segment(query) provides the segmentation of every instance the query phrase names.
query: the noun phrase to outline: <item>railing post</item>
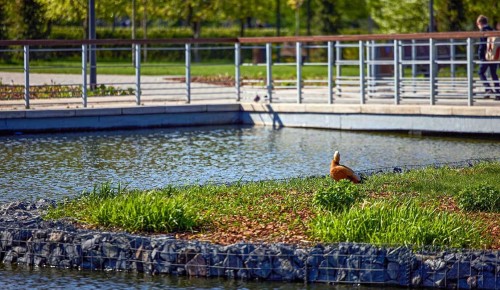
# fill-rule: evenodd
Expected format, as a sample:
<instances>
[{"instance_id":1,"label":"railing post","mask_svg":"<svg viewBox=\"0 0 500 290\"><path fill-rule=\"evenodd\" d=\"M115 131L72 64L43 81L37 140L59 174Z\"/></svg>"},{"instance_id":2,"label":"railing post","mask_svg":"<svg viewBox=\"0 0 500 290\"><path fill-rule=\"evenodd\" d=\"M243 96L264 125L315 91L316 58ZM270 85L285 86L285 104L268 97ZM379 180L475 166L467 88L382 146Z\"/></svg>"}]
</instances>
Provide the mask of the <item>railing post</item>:
<instances>
[{"instance_id":1,"label":"railing post","mask_svg":"<svg viewBox=\"0 0 500 290\"><path fill-rule=\"evenodd\" d=\"M467 90L468 106L473 106L474 89L473 72L474 74L473 47L473 41L471 38L467 38Z\"/></svg>"},{"instance_id":2,"label":"railing post","mask_svg":"<svg viewBox=\"0 0 500 290\"><path fill-rule=\"evenodd\" d=\"M417 74L417 65L415 61L416 61L416 51L417 53L416 46L416 41L417 40L413 39L411 41L411 61L412 77L414 82Z\"/></svg>"},{"instance_id":3,"label":"railing post","mask_svg":"<svg viewBox=\"0 0 500 290\"><path fill-rule=\"evenodd\" d=\"M296 79L297 91L297 102L299 105L302 101L302 56L301 52L302 46L300 42L296 42L296 70L297 76L296 74L297 81Z\"/></svg>"},{"instance_id":4,"label":"railing post","mask_svg":"<svg viewBox=\"0 0 500 290\"><path fill-rule=\"evenodd\" d=\"M241 44L239 43L235 43L235 81L236 101L240 102L241 97L240 76L241 54Z\"/></svg>"},{"instance_id":5,"label":"railing post","mask_svg":"<svg viewBox=\"0 0 500 290\"><path fill-rule=\"evenodd\" d=\"M333 102L333 61L334 63L333 55L334 43L330 40L327 45L328 51L328 104L332 104Z\"/></svg>"},{"instance_id":6,"label":"railing post","mask_svg":"<svg viewBox=\"0 0 500 290\"><path fill-rule=\"evenodd\" d=\"M185 44L185 74L186 94L186 102L189 103L191 102L191 45L192 44L189 43Z\"/></svg>"},{"instance_id":7,"label":"railing post","mask_svg":"<svg viewBox=\"0 0 500 290\"><path fill-rule=\"evenodd\" d=\"M271 104L272 101L273 80L272 78L272 48L271 43L266 43L266 81L267 89L268 99Z\"/></svg>"},{"instance_id":8,"label":"railing post","mask_svg":"<svg viewBox=\"0 0 500 290\"><path fill-rule=\"evenodd\" d=\"M431 38L430 40L429 38L429 80L430 88L429 86L430 101L430 105L434 105L435 103L436 85L435 87L436 79L436 69L435 65L436 53L435 40Z\"/></svg>"},{"instance_id":9,"label":"railing post","mask_svg":"<svg viewBox=\"0 0 500 290\"><path fill-rule=\"evenodd\" d=\"M135 49L135 68L136 86L136 90L135 94L136 98L136 104L139 105L141 104L141 46L140 44L136 44L134 45Z\"/></svg>"},{"instance_id":10,"label":"railing post","mask_svg":"<svg viewBox=\"0 0 500 290\"><path fill-rule=\"evenodd\" d=\"M398 42L398 50L399 55L398 59L399 65L399 74L400 80L403 79L404 75L404 66L402 62L403 57L404 55L403 46L403 42L404 41L400 40Z\"/></svg>"},{"instance_id":11,"label":"railing post","mask_svg":"<svg viewBox=\"0 0 500 290\"><path fill-rule=\"evenodd\" d=\"M454 41L454 39L450 39L450 54L451 66L450 68L451 72L451 76L454 81L456 74L456 67L455 63L456 55L456 51Z\"/></svg>"},{"instance_id":12,"label":"railing post","mask_svg":"<svg viewBox=\"0 0 500 290\"><path fill-rule=\"evenodd\" d=\"M417 44L415 39L412 39L411 44L411 69L413 93L415 94L416 92L416 88L417 66L416 62L417 58L417 48L416 44Z\"/></svg>"},{"instance_id":13,"label":"railing post","mask_svg":"<svg viewBox=\"0 0 500 290\"><path fill-rule=\"evenodd\" d=\"M82 46L82 97L82 105L84 108L87 107L87 94L88 96L87 89L87 64L88 46L84 44Z\"/></svg>"},{"instance_id":14,"label":"railing post","mask_svg":"<svg viewBox=\"0 0 500 290\"><path fill-rule=\"evenodd\" d=\"M336 76L335 81L337 94L341 94L340 78L342 73L341 66L342 50L341 51L340 41L336 41L335 44L335 54Z\"/></svg>"},{"instance_id":15,"label":"railing post","mask_svg":"<svg viewBox=\"0 0 500 290\"><path fill-rule=\"evenodd\" d=\"M30 78L29 51L30 53L29 45L25 45L24 48L24 72L25 86L24 90L25 96L25 108L28 109L30 108Z\"/></svg>"},{"instance_id":16,"label":"railing post","mask_svg":"<svg viewBox=\"0 0 500 290\"><path fill-rule=\"evenodd\" d=\"M367 80L367 84L368 91L367 93L369 97L373 94L374 76L374 67L373 63L374 59L374 41L372 40L366 42L366 52L367 70L366 74Z\"/></svg>"},{"instance_id":17,"label":"railing post","mask_svg":"<svg viewBox=\"0 0 500 290\"><path fill-rule=\"evenodd\" d=\"M400 102L400 65L399 57L400 53L399 46L399 42L398 40L394 40L393 44L394 56L394 88L393 86L394 92L394 104L398 105Z\"/></svg>"},{"instance_id":18,"label":"railing post","mask_svg":"<svg viewBox=\"0 0 500 290\"><path fill-rule=\"evenodd\" d=\"M364 66L365 62L364 51L364 43L361 39L359 42L359 75L360 81L359 79L360 97L360 104L364 104L365 102L365 71Z\"/></svg>"}]
</instances>

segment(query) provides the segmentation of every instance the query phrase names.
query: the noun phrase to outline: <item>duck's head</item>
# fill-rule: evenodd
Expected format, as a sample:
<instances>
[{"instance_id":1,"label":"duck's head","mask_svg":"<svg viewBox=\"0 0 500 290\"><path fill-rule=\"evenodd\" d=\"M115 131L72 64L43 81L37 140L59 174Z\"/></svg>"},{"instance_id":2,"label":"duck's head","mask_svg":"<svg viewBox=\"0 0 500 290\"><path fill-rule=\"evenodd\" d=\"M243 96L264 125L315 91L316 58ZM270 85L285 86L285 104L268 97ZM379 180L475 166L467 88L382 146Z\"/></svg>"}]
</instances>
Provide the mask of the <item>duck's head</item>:
<instances>
[{"instance_id":1,"label":"duck's head","mask_svg":"<svg viewBox=\"0 0 500 290\"><path fill-rule=\"evenodd\" d=\"M338 151L335 151L333 158L333 161L338 164L340 161L340 155Z\"/></svg>"}]
</instances>

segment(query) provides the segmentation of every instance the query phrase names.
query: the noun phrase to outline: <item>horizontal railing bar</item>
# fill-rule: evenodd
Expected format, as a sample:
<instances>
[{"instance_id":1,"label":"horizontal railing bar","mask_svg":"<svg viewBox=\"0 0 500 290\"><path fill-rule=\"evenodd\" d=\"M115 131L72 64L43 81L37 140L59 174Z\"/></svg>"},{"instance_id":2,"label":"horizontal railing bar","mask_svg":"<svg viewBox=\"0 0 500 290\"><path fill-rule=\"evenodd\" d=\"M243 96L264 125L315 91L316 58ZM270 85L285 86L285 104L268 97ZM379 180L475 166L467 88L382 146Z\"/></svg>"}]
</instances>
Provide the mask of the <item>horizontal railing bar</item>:
<instances>
[{"instance_id":1,"label":"horizontal railing bar","mask_svg":"<svg viewBox=\"0 0 500 290\"><path fill-rule=\"evenodd\" d=\"M75 66L31 66L30 68L31 70L48 69L72 69L79 68L81 67Z\"/></svg>"}]
</instances>

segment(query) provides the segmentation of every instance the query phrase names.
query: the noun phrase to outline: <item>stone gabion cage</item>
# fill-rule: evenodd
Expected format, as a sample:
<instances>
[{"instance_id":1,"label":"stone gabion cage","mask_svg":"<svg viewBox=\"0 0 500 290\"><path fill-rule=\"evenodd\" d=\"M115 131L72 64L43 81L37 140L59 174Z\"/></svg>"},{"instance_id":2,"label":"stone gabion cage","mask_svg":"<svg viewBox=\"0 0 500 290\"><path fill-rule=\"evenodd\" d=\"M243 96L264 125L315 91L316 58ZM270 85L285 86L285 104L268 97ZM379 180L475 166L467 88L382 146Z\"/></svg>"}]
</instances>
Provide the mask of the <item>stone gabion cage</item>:
<instances>
[{"instance_id":1,"label":"stone gabion cage","mask_svg":"<svg viewBox=\"0 0 500 290\"><path fill-rule=\"evenodd\" d=\"M0 206L0 259L5 264L16 263L40 267L47 266L74 269L140 272L153 275L161 274L238 279L314 283L356 284L461 289L500 289L500 251L488 250L446 250L433 248L397 247L351 243L323 244L307 247L297 245L241 243L225 246L196 241L178 240L171 236L141 236L124 233L99 232L79 229L64 221L43 221L38 214L51 203L42 200L35 203L16 202Z\"/></svg>"}]
</instances>

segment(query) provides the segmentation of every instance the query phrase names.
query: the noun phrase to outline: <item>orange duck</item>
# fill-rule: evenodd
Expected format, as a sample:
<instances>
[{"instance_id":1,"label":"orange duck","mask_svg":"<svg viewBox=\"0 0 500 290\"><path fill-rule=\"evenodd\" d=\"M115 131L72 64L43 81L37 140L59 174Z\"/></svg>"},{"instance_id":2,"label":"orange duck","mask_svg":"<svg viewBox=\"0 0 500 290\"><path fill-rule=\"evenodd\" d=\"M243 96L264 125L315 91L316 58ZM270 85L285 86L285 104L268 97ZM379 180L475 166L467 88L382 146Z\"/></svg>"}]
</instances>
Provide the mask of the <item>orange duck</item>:
<instances>
[{"instance_id":1,"label":"orange duck","mask_svg":"<svg viewBox=\"0 0 500 290\"><path fill-rule=\"evenodd\" d=\"M330 167L330 174L331 178L337 181L341 180L342 179L347 179L354 183L359 183L361 180L359 176L351 169L345 166L339 164L340 160L340 155L338 151L335 151Z\"/></svg>"}]
</instances>

